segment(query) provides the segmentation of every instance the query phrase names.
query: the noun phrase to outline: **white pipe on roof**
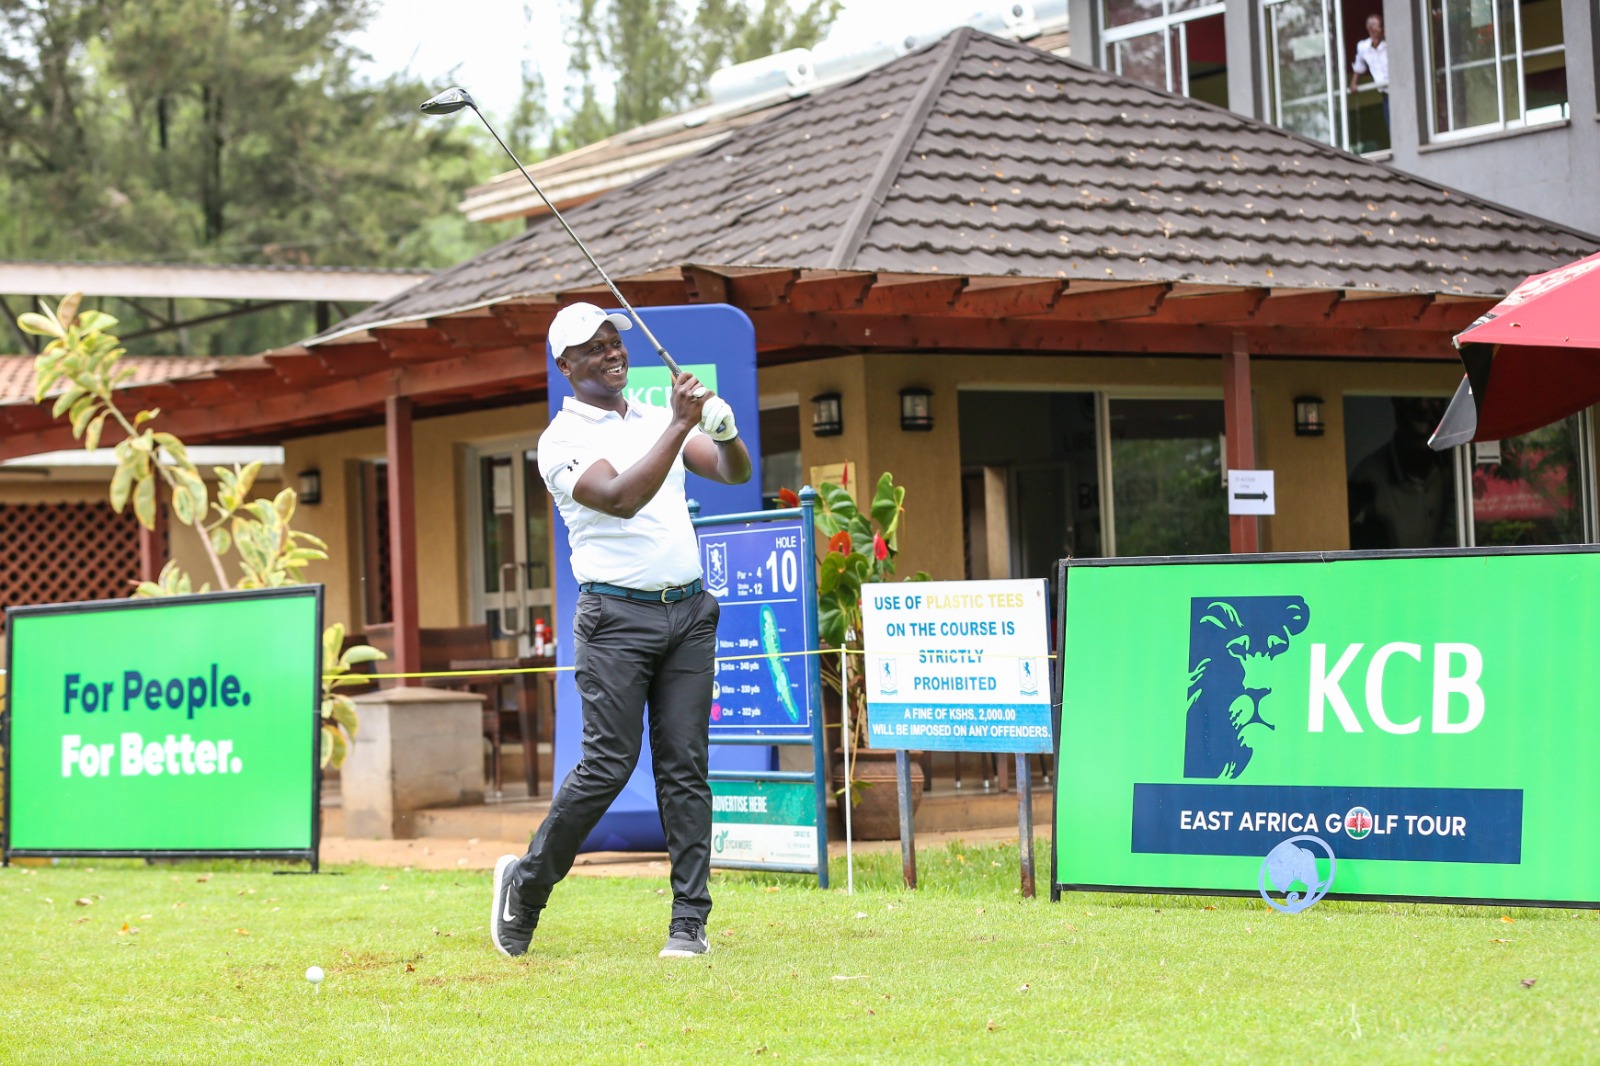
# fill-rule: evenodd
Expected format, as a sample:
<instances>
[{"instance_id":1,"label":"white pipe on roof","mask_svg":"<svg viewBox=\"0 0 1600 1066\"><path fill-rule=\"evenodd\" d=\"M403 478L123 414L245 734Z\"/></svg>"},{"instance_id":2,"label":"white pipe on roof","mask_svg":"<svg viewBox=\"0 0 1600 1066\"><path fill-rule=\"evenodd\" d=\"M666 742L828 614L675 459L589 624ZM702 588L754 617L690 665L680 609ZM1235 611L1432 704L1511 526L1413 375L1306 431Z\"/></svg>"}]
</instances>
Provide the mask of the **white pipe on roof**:
<instances>
[{"instance_id":1,"label":"white pipe on roof","mask_svg":"<svg viewBox=\"0 0 1600 1066\"><path fill-rule=\"evenodd\" d=\"M709 78L709 95L713 104L722 104L774 91L803 88L817 80L811 50L804 48L794 48L755 60L719 69Z\"/></svg>"}]
</instances>

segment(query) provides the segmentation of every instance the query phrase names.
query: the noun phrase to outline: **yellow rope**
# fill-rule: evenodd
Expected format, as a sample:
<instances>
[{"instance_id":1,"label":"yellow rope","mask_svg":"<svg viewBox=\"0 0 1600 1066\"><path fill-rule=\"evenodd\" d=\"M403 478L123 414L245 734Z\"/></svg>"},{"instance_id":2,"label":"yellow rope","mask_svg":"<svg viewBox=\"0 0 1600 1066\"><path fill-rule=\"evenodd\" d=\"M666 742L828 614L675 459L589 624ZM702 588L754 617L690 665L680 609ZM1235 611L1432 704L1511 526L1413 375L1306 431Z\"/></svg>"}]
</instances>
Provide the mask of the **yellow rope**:
<instances>
[{"instance_id":1,"label":"yellow rope","mask_svg":"<svg viewBox=\"0 0 1600 1066\"><path fill-rule=\"evenodd\" d=\"M343 675L325 675L325 681L340 676L366 680L409 679L424 679L456 677L491 676L572 672L574 666L552 666L548 667L516 667L469 670L457 670L399 673L354 673ZM853 655L866 655L866 651L851 648L830 649L748 654L716 657L714 662L730 662L757 659L783 658L843 653ZM1038 658L1035 656L1007 655L996 653L986 653L987 658ZM1047 658L1053 660L1058 657L1051 653Z\"/></svg>"}]
</instances>

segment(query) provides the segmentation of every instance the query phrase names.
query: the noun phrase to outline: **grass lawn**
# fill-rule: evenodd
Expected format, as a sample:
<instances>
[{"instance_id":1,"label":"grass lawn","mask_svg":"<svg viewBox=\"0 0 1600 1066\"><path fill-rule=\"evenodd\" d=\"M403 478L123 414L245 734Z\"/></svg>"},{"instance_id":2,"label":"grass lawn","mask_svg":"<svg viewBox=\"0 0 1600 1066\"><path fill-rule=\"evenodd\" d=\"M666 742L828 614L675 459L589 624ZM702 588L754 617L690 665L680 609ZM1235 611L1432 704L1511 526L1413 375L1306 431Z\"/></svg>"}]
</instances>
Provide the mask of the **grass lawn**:
<instances>
[{"instance_id":1,"label":"grass lawn","mask_svg":"<svg viewBox=\"0 0 1600 1066\"><path fill-rule=\"evenodd\" d=\"M807 1062L1326 1061L1575 1062L1600 1058L1600 916L1590 912L1324 902L1298 917L1275 914L1258 900L1072 894L1056 905L1017 897L1015 847L955 847L921 853L922 891L899 891L897 854L878 854L857 863L858 894L818 891L796 878L718 874L710 956L701 960L657 960L669 914L664 880L573 878L558 890L528 958L506 961L487 944L488 874L351 868L326 876L276 876L260 864L166 865L83 861L0 871L0 954L10 970L0 1004L0 1062L437 1062L441 1063L720 1062L770 1058ZM312 963L328 972L318 993L302 977Z\"/></svg>"}]
</instances>

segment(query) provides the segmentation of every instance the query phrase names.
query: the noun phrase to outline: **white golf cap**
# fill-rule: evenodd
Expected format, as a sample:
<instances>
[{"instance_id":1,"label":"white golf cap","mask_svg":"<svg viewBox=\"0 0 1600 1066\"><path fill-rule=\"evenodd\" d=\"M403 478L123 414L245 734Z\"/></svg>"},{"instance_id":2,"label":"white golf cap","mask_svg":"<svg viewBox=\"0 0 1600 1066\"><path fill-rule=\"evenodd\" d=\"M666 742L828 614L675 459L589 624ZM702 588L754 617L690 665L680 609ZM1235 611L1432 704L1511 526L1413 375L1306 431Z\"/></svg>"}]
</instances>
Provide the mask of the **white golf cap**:
<instances>
[{"instance_id":1,"label":"white golf cap","mask_svg":"<svg viewBox=\"0 0 1600 1066\"><path fill-rule=\"evenodd\" d=\"M586 343L595 336L603 324L609 321L619 331L631 329L632 324L626 315L618 312L607 313L597 306L586 302L578 302L562 308L554 318L548 331L548 340L552 352L559 356L568 348Z\"/></svg>"}]
</instances>

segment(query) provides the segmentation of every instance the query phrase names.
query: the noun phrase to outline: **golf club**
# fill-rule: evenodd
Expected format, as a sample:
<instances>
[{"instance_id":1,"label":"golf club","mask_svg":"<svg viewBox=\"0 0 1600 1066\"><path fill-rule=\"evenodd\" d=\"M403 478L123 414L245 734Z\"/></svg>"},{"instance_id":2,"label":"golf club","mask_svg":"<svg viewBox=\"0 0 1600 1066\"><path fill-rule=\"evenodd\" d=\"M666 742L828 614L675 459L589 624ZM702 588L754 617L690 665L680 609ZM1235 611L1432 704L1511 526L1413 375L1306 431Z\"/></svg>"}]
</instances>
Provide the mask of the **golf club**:
<instances>
[{"instance_id":1,"label":"golf club","mask_svg":"<svg viewBox=\"0 0 1600 1066\"><path fill-rule=\"evenodd\" d=\"M682 374L681 368L653 334L574 231L531 175L478 108L469 93L461 87L453 87L438 94L420 105L420 110L427 115L447 115L468 107L472 110L510 158L599 275L617 301L655 349L659 357L675 377ZM705 394L705 390L703 386L695 392L696 398Z\"/></svg>"}]
</instances>

